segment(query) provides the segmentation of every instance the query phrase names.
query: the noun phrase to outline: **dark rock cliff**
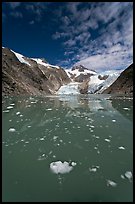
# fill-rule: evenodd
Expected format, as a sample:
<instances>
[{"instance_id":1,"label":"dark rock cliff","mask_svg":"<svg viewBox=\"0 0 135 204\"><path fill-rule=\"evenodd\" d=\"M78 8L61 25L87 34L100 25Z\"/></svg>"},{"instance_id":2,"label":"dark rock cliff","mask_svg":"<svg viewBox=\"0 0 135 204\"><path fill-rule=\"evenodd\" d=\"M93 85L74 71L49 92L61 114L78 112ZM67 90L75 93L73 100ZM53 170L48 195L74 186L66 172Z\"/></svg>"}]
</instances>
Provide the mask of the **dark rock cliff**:
<instances>
[{"instance_id":1,"label":"dark rock cliff","mask_svg":"<svg viewBox=\"0 0 135 204\"><path fill-rule=\"evenodd\" d=\"M35 61L30 58L23 57L30 65L30 66L24 63L21 63L16 56L10 49L6 48L2 48L2 94L5 95L40 95L55 94L55 93L62 85L67 84L71 81L64 70L65 69L59 68L61 67L55 68L57 67L46 66L39 64Z\"/></svg>"},{"instance_id":2,"label":"dark rock cliff","mask_svg":"<svg viewBox=\"0 0 135 204\"><path fill-rule=\"evenodd\" d=\"M105 90L104 89L103 93L111 94L113 93L124 94L133 94L133 64L131 64L128 68L124 70L113 84Z\"/></svg>"}]
</instances>

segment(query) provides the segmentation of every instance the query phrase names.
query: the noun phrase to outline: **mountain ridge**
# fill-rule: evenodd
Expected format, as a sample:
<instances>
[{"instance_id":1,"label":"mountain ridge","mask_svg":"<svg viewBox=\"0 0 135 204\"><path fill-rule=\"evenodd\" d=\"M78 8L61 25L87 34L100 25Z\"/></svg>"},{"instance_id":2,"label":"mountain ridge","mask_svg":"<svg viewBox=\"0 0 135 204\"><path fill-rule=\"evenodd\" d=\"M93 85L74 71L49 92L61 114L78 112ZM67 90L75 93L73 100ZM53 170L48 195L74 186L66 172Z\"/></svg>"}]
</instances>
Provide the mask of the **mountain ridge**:
<instances>
[{"instance_id":1,"label":"mountain ridge","mask_svg":"<svg viewBox=\"0 0 135 204\"><path fill-rule=\"evenodd\" d=\"M29 58L22 55L8 48L2 47L2 95L26 95L24 94L36 95L61 94L88 94L115 93L118 91L117 87L113 88L113 92L111 86L120 76L126 69L124 71L120 70L110 70L98 73L95 70L86 68L82 65L78 65L74 66L70 69L64 69L59 66L50 64L43 58ZM128 86L133 86L132 83L129 83ZM131 76L130 81L132 81L133 76ZM129 93L128 92L120 92L123 93Z\"/></svg>"}]
</instances>

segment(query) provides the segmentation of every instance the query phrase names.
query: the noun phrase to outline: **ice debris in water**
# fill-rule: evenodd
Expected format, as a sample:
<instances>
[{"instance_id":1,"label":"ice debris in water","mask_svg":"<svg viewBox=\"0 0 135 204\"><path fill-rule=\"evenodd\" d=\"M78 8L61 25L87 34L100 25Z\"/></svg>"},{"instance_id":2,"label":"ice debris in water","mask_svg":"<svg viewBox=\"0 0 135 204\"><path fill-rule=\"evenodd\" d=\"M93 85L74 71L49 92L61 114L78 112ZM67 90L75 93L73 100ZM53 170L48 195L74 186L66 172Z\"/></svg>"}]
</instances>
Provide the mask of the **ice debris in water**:
<instances>
[{"instance_id":1,"label":"ice debris in water","mask_svg":"<svg viewBox=\"0 0 135 204\"><path fill-rule=\"evenodd\" d=\"M109 180L107 180L107 186L109 186L109 185L113 187L116 187L117 185L118 184L113 181Z\"/></svg>"},{"instance_id":2,"label":"ice debris in water","mask_svg":"<svg viewBox=\"0 0 135 204\"><path fill-rule=\"evenodd\" d=\"M117 148L124 150L125 148L123 146L121 146Z\"/></svg>"},{"instance_id":3,"label":"ice debris in water","mask_svg":"<svg viewBox=\"0 0 135 204\"><path fill-rule=\"evenodd\" d=\"M92 172L96 172L99 167L100 166L96 166L88 169L90 170L88 171Z\"/></svg>"},{"instance_id":4,"label":"ice debris in water","mask_svg":"<svg viewBox=\"0 0 135 204\"><path fill-rule=\"evenodd\" d=\"M125 177L129 179L129 181L132 177L132 172L131 171L127 171L125 174Z\"/></svg>"},{"instance_id":5,"label":"ice debris in water","mask_svg":"<svg viewBox=\"0 0 135 204\"><path fill-rule=\"evenodd\" d=\"M116 122L117 121L113 119L112 122Z\"/></svg>"},{"instance_id":6,"label":"ice debris in water","mask_svg":"<svg viewBox=\"0 0 135 204\"><path fill-rule=\"evenodd\" d=\"M122 108L125 110L129 110L131 109L124 107L126 108Z\"/></svg>"},{"instance_id":7,"label":"ice debris in water","mask_svg":"<svg viewBox=\"0 0 135 204\"><path fill-rule=\"evenodd\" d=\"M61 173L61 174L68 173L74 168L72 167L76 165L76 163L74 162L70 163L73 165L71 167L68 162L64 161L63 163L60 161L55 161L57 162L53 162L50 164L50 168L52 172L56 174Z\"/></svg>"},{"instance_id":8,"label":"ice debris in water","mask_svg":"<svg viewBox=\"0 0 135 204\"><path fill-rule=\"evenodd\" d=\"M20 113L21 112L16 112L16 115L19 115Z\"/></svg>"},{"instance_id":9,"label":"ice debris in water","mask_svg":"<svg viewBox=\"0 0 135 204\"><path fill-rule=\"evenodd\" d=\"M110 142L110 140L109 139L105 139L106 142Z\"/></svg>"},{"instance_id":10,"label":"ice debris in water","mask_svg":"<svg viewBox=\"0 0 135 204\"><path fill-rule=\"evenodd\" d=\"M73 166L76 166L76 162L71 162L72 167Z\"/></svg>"},{"instance_id":11,"label":"ice debris in water","mask_svg":"<svg viewBox=\"0 0 135 204\"><path fill-rule=\"evenodd\" d=\"M16 131L15 128L11 128L10 127L9 132L15 132Z\"/></svg>"},{"instance_id":12,"label":"ice debris in water","mask_svg":"<svg viewBox=\"0 0 135 204\"><path fill-rule=\"evenodd\" d=\"M12 109L14 107L12 106L8 106L7 109Z\"/></svg>"}]
</instances>

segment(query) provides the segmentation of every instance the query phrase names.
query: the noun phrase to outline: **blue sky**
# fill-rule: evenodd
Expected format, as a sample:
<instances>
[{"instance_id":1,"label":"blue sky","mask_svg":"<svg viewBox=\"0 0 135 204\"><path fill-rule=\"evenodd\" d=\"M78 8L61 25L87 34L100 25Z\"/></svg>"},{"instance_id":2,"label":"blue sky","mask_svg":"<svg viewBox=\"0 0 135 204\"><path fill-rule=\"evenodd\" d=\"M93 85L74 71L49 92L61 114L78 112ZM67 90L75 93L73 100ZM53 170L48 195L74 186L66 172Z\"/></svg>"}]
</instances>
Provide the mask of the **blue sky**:
<instances>
[{"instance_id":1,"label":"blue sky","mask_svg":"<svg viewBox=\"0 0 135 204\"><path fill-rule=\"evenodd\" d=\"M28 57L45 58L49 63L61 66L65 68L69 68L76 64L81 64L88 68L98 70L120 69L124 69L133 62L133 2L2 2L2 45L11 49Z\"/></svg>"}]
</instances>

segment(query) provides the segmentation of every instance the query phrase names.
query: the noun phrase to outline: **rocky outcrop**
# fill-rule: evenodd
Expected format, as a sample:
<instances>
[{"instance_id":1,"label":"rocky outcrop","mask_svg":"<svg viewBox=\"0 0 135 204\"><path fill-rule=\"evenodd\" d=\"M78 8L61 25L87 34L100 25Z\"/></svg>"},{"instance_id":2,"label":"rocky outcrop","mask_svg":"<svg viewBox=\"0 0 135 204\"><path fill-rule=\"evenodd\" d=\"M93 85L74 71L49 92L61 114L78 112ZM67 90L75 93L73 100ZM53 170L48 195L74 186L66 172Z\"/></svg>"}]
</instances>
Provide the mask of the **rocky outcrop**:
<instances>
[{"instance_id":1,"label":"rocky outcrop","mask_svg":"<svg viewBox=\"0 0 135 204\"><path fill-rule=\"evenodd\" d=\"M89 83L89 79L88 79L84 81L82 81L84 82L79 85L79 92L82 94L87 94L88 92Z\"/></svg>"},{"instance_id":2,"label":"rocky outcrop","mask_svg":"<svg viewBox=\"0 0 135 204\"><path fill-rule=\"evenodd\" d=\"M51 65L47 64L45 66L41 64L39 64L35 61L30 58L24 57L22 58L28 62L28 64L20 62L16 56L10 49L6 48L2 48L2 94L5 95L38 95L55 94L55 93L62 85L67 84L71 81L67 74L66 73L63 68L57 67L51 67Z\"/></svg>"},{"instance_id":3,"label":"rocky outcrop","mask_svg":"<svg viewBox=\"0 0 135 204\"><path fill-rule=\"evenodd\" d=\"M113 93L122 94L133 94L133 64L131 64L128 68L124 70L113 84L105 90L104 89L103 93L111 94Z\"/></svg>"}]
</instances>

